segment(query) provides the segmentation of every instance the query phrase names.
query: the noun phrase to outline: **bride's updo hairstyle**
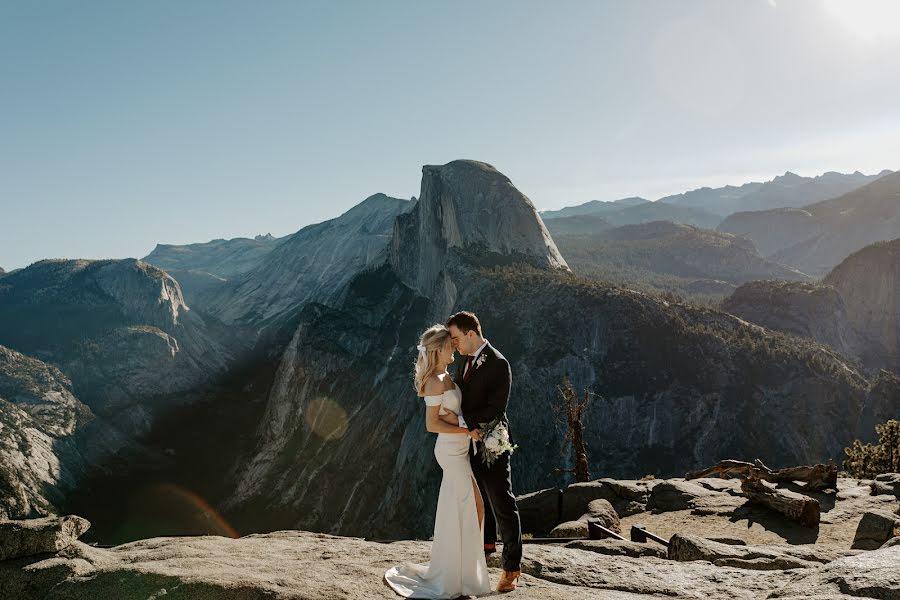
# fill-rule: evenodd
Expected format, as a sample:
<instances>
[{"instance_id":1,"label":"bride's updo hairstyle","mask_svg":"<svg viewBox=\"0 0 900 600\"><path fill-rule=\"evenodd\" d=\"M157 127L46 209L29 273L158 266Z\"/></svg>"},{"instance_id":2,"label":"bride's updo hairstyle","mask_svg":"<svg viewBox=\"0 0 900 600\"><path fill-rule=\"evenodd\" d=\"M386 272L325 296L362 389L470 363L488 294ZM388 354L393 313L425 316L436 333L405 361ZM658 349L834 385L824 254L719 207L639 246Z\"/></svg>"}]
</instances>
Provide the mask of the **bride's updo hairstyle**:
<instances>
[{"instance_id":1,"label":"bride's updo hairstyle","mask_svg":"<svg viewBox=\"0 0 900 600\"><path fill-rule=\"evenodd\" d=\"M415 364L415 388L419 396L424 396L424 387L427 380L438 371L438 354L450 338L449 330L443 325L438 324L430 327L422 334L418 348L418 354Z\"/></svg>"}]
</instances>

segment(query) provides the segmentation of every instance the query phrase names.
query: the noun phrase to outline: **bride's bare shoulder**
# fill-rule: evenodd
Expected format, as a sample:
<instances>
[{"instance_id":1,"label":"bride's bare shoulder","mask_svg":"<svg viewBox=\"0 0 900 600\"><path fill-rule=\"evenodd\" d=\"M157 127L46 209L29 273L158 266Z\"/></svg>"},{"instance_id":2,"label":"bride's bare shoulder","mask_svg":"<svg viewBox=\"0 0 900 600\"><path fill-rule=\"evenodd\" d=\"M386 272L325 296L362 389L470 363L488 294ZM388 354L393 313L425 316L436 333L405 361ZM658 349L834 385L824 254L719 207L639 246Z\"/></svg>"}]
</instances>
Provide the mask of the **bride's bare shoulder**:
<instances>
[{"instance_id":1,"label":"bride's bare shoulder","mask_svg":"<svg viewBox=\"0 0 900 600\"><path fill-rule=\"evenodd\" d=\"M435 374L429 377L425 382L424 389L424 396L436 396L441 395L444 391L445 385L441 379Z\"/></svg>"}]
</instances>

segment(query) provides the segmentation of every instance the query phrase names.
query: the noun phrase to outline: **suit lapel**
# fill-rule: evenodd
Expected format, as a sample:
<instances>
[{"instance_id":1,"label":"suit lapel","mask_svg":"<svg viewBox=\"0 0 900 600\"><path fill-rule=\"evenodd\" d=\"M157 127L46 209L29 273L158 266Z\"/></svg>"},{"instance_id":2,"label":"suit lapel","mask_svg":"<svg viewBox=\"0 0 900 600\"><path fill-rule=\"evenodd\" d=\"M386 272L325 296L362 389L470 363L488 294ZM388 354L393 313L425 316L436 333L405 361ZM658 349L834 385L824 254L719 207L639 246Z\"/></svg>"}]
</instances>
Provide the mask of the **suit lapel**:
<instances>
[{"instance_id":1,"label":"suit lapel","mask_svg":"<svg viewBox=\"0 0 900 600\"><path fill-rule=\"evenodd\" d=\"M480 355L473 361L472 367L473 371L468 381L468 385L472 384L475 378L479 376L479 372L484 366L488 362L492 359L493 350L489 342L482 351ZM479 368L478 361L483 356L484 358Z\"/></svg>"},{"instance_id":2,"label":"suit lapel","mask_svg":"<svg viewBox=\"0 0 900 600\"><path fill-rule=\"evenodd\" d=\"M463 371L465 364L465 357L460 354L456 361L454 377L454 381L460 389L463 387Z\"/></svg>"}]
</instances>

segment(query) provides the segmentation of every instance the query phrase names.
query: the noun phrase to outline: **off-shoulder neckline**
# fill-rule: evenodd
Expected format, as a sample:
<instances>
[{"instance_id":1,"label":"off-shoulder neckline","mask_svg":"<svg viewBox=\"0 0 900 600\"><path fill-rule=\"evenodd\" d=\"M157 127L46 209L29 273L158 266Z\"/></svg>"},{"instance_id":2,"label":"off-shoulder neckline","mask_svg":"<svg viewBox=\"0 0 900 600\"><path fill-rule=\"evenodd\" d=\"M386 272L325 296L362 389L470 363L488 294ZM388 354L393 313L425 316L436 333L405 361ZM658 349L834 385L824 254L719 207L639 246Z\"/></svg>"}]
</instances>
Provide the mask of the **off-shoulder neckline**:
<instances>
[{"instance_id":1,"label":"off-shoulder neckline","mask_svg":"<svg viewBox=\"0 0 900 600\"><path fill-rule=\"evenodd\" d=\"M441 397L447 393L455 390L459 390L460 389L458 385L451 379L452 382L454 387L450 389L444 391L440 394L436 395L427 395L423 397L428 397L432 398L437 397Z\"/></svg>"}]
</instances>

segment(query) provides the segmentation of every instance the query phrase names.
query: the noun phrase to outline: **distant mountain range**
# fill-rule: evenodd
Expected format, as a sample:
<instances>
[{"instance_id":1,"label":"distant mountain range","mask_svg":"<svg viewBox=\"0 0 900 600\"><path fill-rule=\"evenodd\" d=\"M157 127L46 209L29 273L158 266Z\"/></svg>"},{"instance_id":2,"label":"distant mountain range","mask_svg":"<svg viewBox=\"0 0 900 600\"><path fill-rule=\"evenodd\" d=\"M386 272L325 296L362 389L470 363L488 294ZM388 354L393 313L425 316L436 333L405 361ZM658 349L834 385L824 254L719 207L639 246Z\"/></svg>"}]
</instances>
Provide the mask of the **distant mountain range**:
<instances>
[{"instance_id":1,"label":"distant mountain range","mask_svg":"<svg viewBox=\"0 0 900 600\"><path fill-rule=\"evenodd\" d=\"M545 220L590 215L602 215L611 226L666 220L708 228L714 228L728 215L737 212L801 206L823 200L834 198L861 187L892 172L886 169L879 174L868 176L858 172L847 174L828 172L816 177L802 177L789 171L767 182L754 182L736 186L725 186L721 188L701 188L680 194L663 197L654 202L636 197L607 202L594 200L583 204L552 211L543 211L540 216Z\"/></svg>"},{"instance_id":2,"label":"distant mountain range","mask_svg":"<svg viewBox=\"0 0 900 600\"><path fill-rule=\"evenodd\" d=\"M587 215L601 215L622 210L622 209L649 203L651 201L638 197L631 197L613 201L605 201L595 200L579 205L570 207L566 207L559 210L549 210L541 211L540 215L543 220L555 219Z\"/></svg>"},{"instance_id":3,"label":"distant mountain range","mask_svg":"<svg viewBox=\"0 0 900 600\"><path fill-rule=\"evenodd\" d=\"M689 294L720 295L729 293L739 284L756 279L779 279L805 281L811 278L803 273L759 256L751 241L712 230L664 221L610 228L589 234L577 232L577 221L603 217L582 216L547 220L547 225L572 269L579 274L636 289L666 290Z\"/></svg>"},{"instance_id":4,"label":"distant mountain range","mask_svg":"<svg viewBox=\"0 0 900 600\"><path fill-rule=\"evenodd\" d=\"M752 240L763 255L812 275L823 275L852 253L874 242L894 239L900 235L900 173L890 173L856 190L835 198L796 208L786 208L755 212L743 212L731 215L722 222L718 229L724 232L747 237Z\"/></svg>"},{"instance_id":5,"label":"distant mountain range","mask_svg":"<svg viewBox=\"0 0 900 600\"><path fill-rule=\"evenodd\" d=\"M601 202L595 201L579 206L566 208L559 211L544 211L540 216L554 232L586 232L592 222L598 231L607 226L611 227L665 220L712 229L720 223L722 217L701 208L676 206L659 201L652 202L637 197L611 202Z\"/></svg>"},{"instance_id":6,"label":"distant mountain range","mask_svg":"<svg viewBox=\"0 0 900 600\"><path fill-rule=\"evenodd\" d=\"M870 183L892 172L886 170L874 175L865 175L857 171L851 174L828 172L815 177L804 177L789 171L767 182L752 182L737 187L727 186L720 188L703 188L659 199L664 203L705 209L722 217L741 211L752 211L801 206L839 196Z\"/></svg>"}]
</instances>

